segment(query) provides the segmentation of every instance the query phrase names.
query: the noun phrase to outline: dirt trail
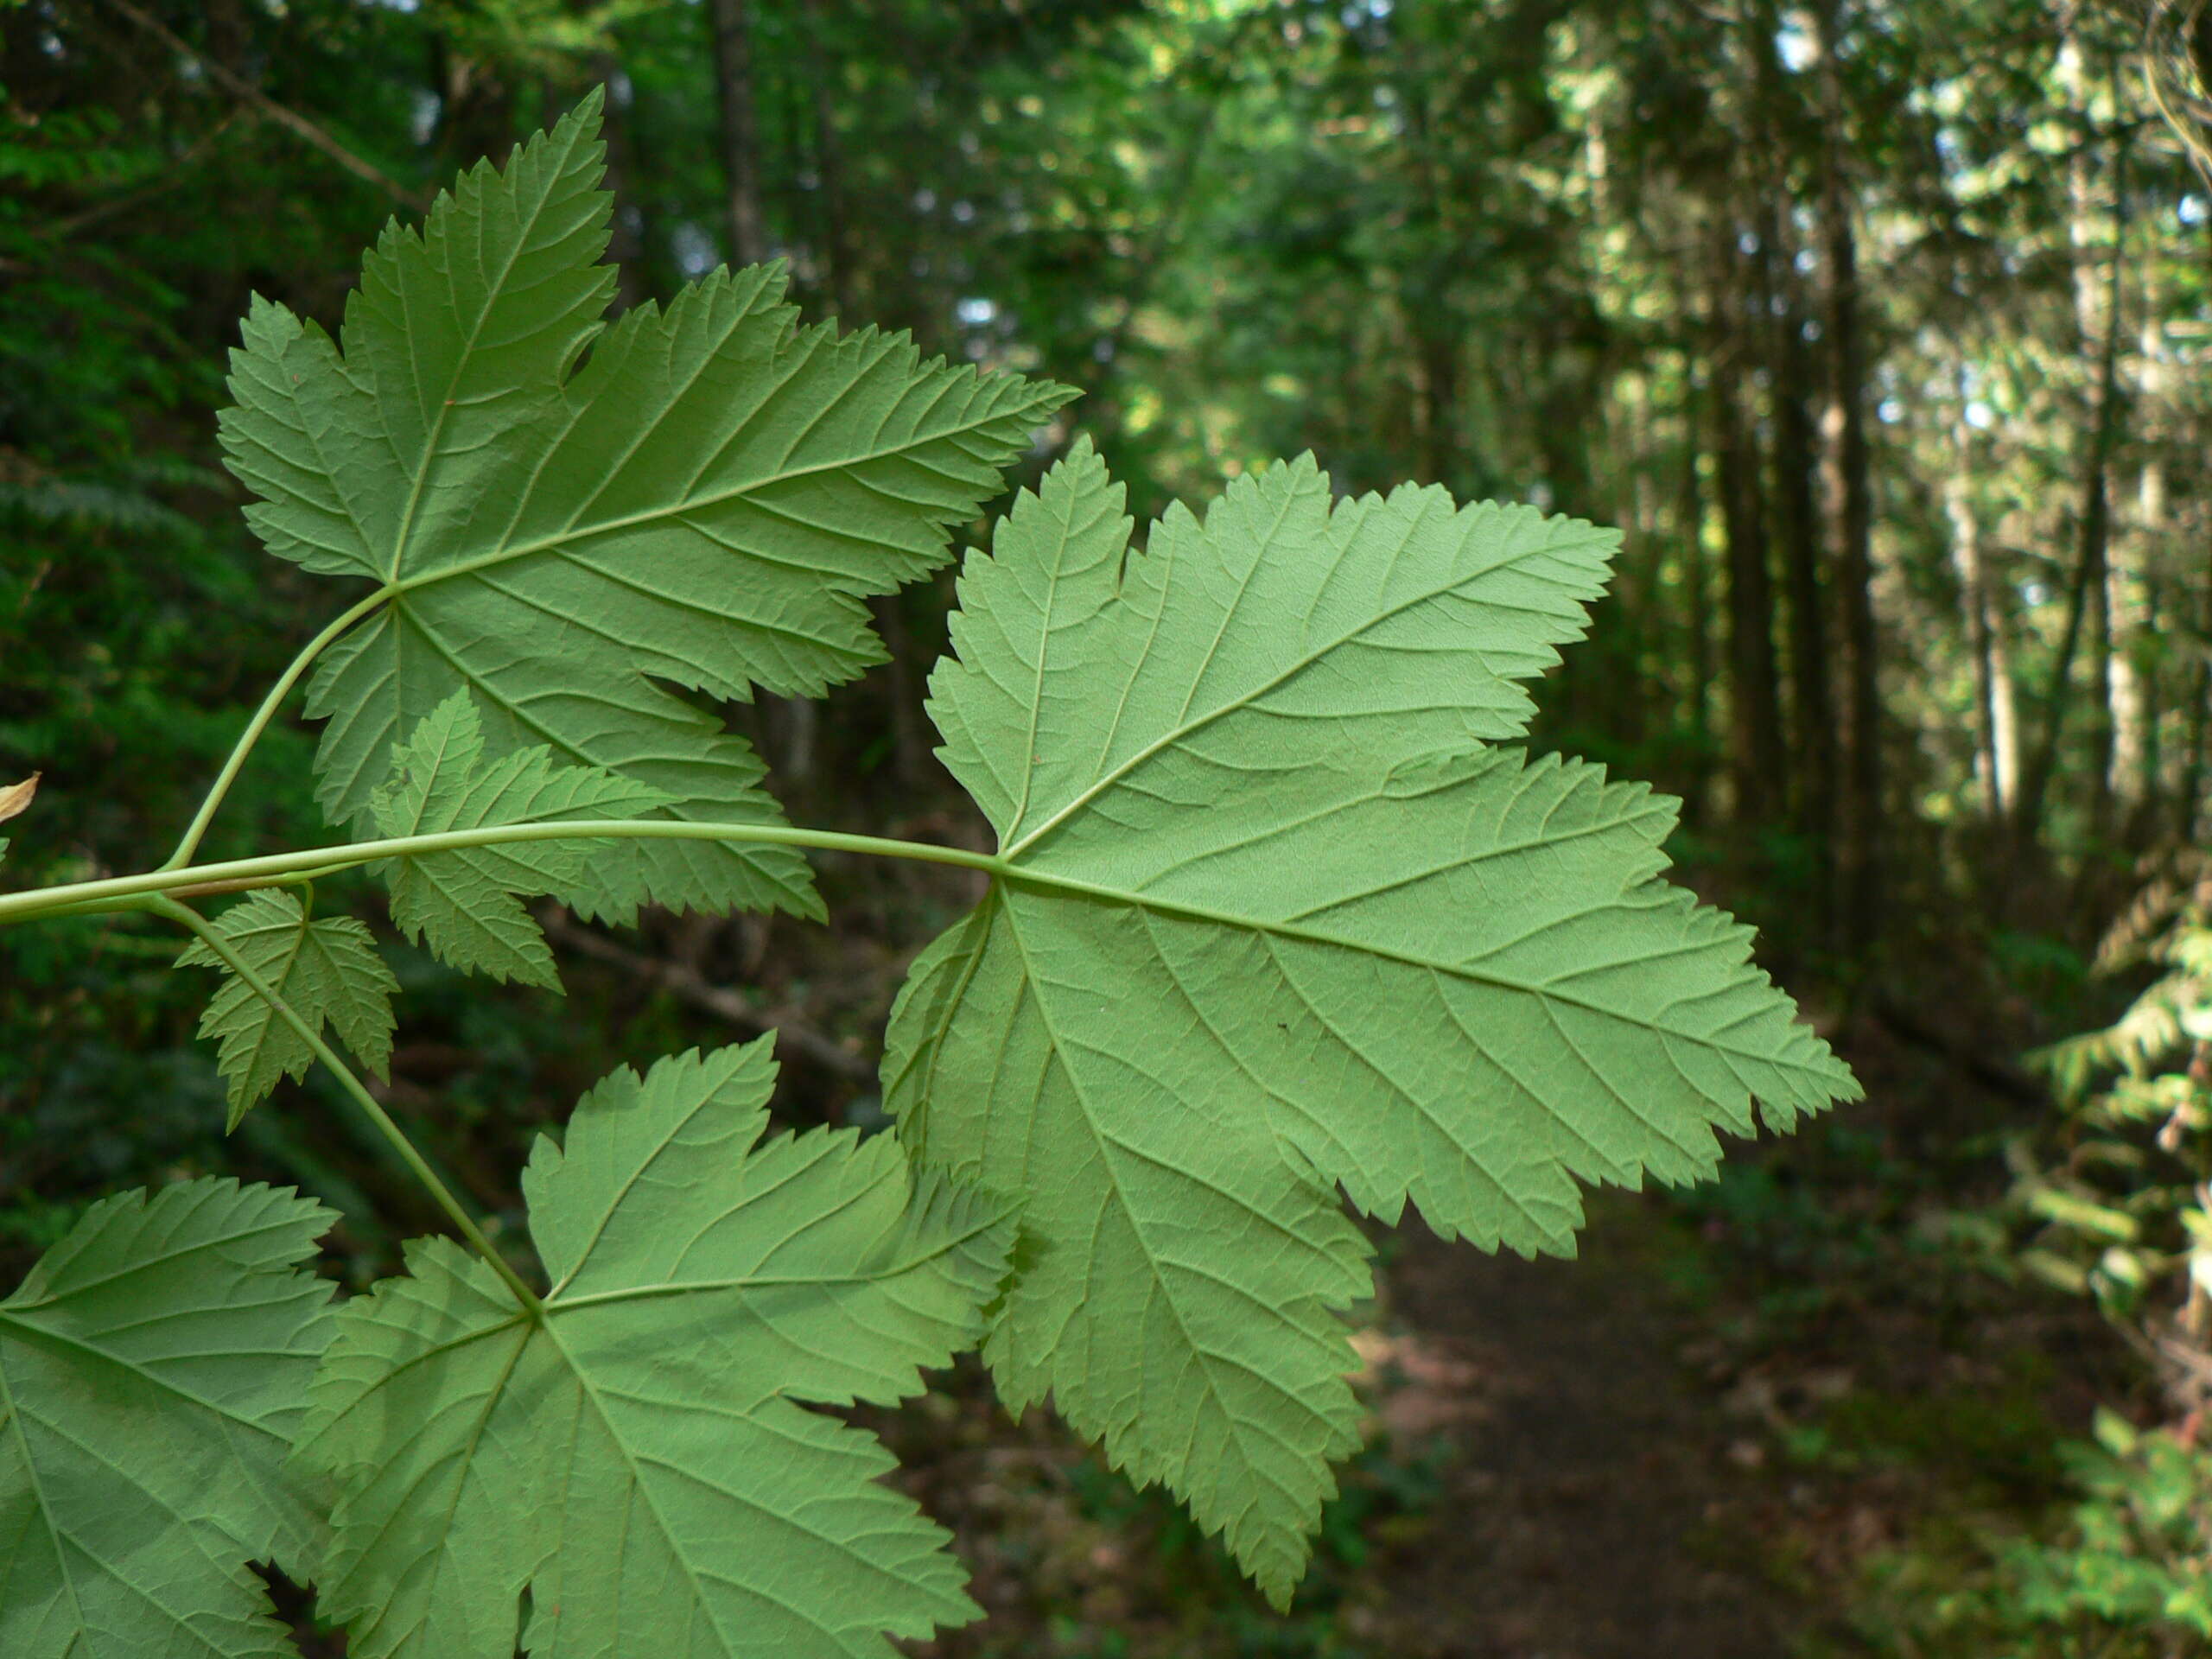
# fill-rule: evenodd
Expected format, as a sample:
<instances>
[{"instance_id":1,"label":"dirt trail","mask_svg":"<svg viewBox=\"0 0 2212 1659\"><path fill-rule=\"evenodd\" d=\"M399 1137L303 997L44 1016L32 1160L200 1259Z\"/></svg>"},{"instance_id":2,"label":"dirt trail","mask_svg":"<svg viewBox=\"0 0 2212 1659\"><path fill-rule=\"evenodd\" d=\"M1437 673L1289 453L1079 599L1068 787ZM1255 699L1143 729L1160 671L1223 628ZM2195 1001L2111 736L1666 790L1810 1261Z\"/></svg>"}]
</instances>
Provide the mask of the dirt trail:
<instances>
[{"instance_id":1,"label":"dirt trail","mask_svg":"<svg viewBox=\"0 0 2212 1659\"><path fill-rule=\"evenodd\" d=\"M1694 1335L1639 1247L1662 1223L1643 1201L1616 1196L1598 1198L1581 1262L1526 1262L1445 1243L1413 1225L1391 1273L1397 1325L1411 1332L1396 1363L1412 1380L1391 1409L1449 1426L1459 1451L1433 1528L1387 1573L1389 1613L1376 1648L1406 1659L1781 1659L1801 1611L1760 1573L1755 1513L1765 1484L1730 1456L1744 1429L1680 1357Z\"/></svg>"}]
</instances>

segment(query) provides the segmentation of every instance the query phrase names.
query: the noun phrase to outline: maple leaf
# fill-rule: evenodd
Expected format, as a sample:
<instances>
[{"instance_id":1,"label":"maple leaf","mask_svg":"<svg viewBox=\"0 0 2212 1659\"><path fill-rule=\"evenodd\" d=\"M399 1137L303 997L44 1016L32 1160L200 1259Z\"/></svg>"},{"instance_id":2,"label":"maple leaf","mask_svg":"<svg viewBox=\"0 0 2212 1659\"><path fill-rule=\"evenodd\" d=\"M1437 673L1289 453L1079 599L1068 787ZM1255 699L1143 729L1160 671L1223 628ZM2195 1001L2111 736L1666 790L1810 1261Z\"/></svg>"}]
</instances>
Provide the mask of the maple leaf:
<instances>
[{"instance_id":1,"label":"maple leaf","mask_svg":"<svg viewBox=\"0 0 2212 1659\"><path fill-rule=\"evenodd\" d=\"M558 989L550 950L518 897L550 894L583 910L601 893L609 853L620 843L581 838L505 843L398 858L384 864L396 925L452 966ZM487 765L478 712L466 690L457 692L417 724L409 741L394 750L392 779L372 797L372 812L384 836L397 837L501 825L637 817L669 799L658 791L596 768L557 766L544 746L514 752Z\"/></svg>"},{"instance_id":2,"label":"maple leaf","mask_svg":"<svg viewBox=\"0 0 2212 1659\"><path fill-rule=\"evenodd\" d=\"M502 171L481 163L435 203L421 233L391 224L366 259L338 342L275 303L256 298L232 368L220 432L228 467L258 498L246 515L270 551L319 573L368 580L383 601L322 653L308 692L308 713L328 721L318 751L319 798L333 820L367 830L393 747L459 690L474 695L492 753L543 744L562 763L600 767L660 792L663 817L781 823L751 748L670 686L728 699L816 694L883 659L865 604L944 562L950 524L970 519L1069 389L922 359L906 336L798 327L779 267L714 272L663 308L648 302L603 327L616 272L602 261L610 227L597 92L552 130L519 148ZM803 858L789 847L638 839L608 851L586 913L626 920L648 899L675 907L819 909Z\"/></svg>"},{"instance_id":3,"label":"maple leaf","mask_svg":"<svg viewBox=\"0 0 2212 1659\"><path fill-rule=\"evenodd\" d=\"M1337 504L1311 458L1236 482L1201 521L1179 506L1132 552L1121 491L1083 444L1015 509L962 575L955 649L931 681L944 758L994 822L1005 868L981 906L918 958L893 1014L884 1065L886 1100L923 1163L1017 1197L1035 1253L995 1319L984 1351L1010 1408L1046 1396L1139 1481L1166 1481L1279 1603L1301 1573L1336 1458L1358 1439L1341 1307L1368 1290L1367 1248L1335 1194L1389 1222L1413 1199L1433 1228L1495 1248L1571 1252L1582 1181L1695 1180L1717 1166L1716 1126L1749 1134L1754 1096L1777 1126L1858 1091L1850 1075L1749 960L1750 932L1659 880L1673 804L1589 766L1491 746L1520 734L1532 706L1522 685L1581 631L1616 537L1584 524L1412 487Z\"/></svg>"},{"instance_id":4,"label":"maple leaf","mask_svg":"<svg viewBox=\"0 0 2212 1659\"><path fill-rule=\"evenodd\" d=\"M363 1659L512 1659L524 1588L534 1611L521 1639L534 1655L621 1659L661 1652L784 1659L892 1655L885 1632L914 1637L976 1616L943 1532L875 1479L892 1462L873 1438L800 1406L893 1401L919 1390L918 1367L945 1364L980 1329L980 1309L1003 1278L1010 1230L1000 1205L936 1180L913 1181L895 1138L823 1130L761 1142L775 1069L767 1039L613 1074L580 1103L561 1147L542 1139L524 1177L531 1231L552 1286L537 1320L490 1269L443 1239L411 1246L407 1274L346 1306L315 1395L301 1457L340 1482L334 1541L319 1581L324 1610L352 1624L350 1651Z\"/></svg>"},{"instance_id":5,"label":"maple leaf","mask_svg":"<svg viewBox=\"0 0 2212 1659\"><path fill-rule=\"evenodd\" d=\"M297 897L285 890L255 892L209 924L278 998L314 1029L330 1024L357 1058L379 1079L387 1076L395 1023L390 1000L400 988L365 925L349 917L310 918ZM226 1081L231 1129L287 1075L301 1081L315 1057L306 1039L204 941L195 941L176 958L177 965L215 968L223 977L200 1023L199 1035L219 1042L218 1070Z\"/></svg>"},{"instance_id":6,"label":"maple leaf","mask_svg":"<svg viewBox=\"0 0 2212 1659\"><path fill-rule=\"evenodd\" d=\"M285 1471L312 1371L330 1331L325 1305L334 1287L300 1269L333 1215L288 1191L205 1179L96 1203L0 1306L0 1650L13 1659L297 1659L249 1563L269 1560L304 1578L324 1530L315 1497Z\"/></svg>"}]
</instances>

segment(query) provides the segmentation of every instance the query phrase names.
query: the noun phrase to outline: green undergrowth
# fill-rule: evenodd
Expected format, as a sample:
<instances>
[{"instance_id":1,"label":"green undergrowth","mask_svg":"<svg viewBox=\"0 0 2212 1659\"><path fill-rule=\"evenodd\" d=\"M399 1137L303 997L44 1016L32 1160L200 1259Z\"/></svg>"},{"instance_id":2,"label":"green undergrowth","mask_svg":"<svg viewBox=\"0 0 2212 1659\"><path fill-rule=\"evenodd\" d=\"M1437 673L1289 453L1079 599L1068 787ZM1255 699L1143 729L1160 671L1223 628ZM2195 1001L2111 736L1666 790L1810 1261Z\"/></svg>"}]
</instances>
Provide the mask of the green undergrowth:
<instances>
[{"instance_id":1,"label":"green undergrowth","mask_svg":"<svg viewBox=\"0 0 2212 1659\"><path fill-rule=\"evenodd\" d=\"M2177 1020L2134 1008L2111 1033L2052 1052L2075 1068L2050 1114L1984 1094L1946 1061L1864 1020L1841 1046L1869 1080L1872 1102L1728 1162L1713 1179L1662 1200L1650 1261L1708 1338L1693 1345L1708 1385L1744 1432L1731 1451L1770 1487L1764 1567L1806 1609L1798 1659L2182 1659L2212 1644L2212 1464L2192 1418L2164 1423L2153 1380L2119 1331L2163 1325L2160 1303L2187 1274L2192 1233L2168 1213L2190 1201L2185 1179L2202 1126L2181 1081L2156 1082L2158 1044L2191 1036L2184 985ZM2060 1030L2111 1019L2133 981L2091 978L2083 956L2066 943L2024 931L1990 941L1990 1018L1936 1006L1930 1023L1959 1028ZM2117 1093L2090 1089L2118 1067Z\"/></svg>"}]
</instances>

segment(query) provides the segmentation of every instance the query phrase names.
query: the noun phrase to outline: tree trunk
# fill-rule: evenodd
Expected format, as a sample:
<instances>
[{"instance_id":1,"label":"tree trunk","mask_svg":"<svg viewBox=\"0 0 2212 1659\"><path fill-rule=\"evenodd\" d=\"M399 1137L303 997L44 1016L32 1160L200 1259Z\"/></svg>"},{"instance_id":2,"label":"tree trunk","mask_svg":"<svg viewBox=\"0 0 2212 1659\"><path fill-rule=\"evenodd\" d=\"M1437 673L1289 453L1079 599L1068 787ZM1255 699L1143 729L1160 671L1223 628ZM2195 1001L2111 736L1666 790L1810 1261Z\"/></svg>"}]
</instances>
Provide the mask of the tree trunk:
<instances>
[{"instance_id":1,"label":"tree trunk","mask_svg":"<svg viewBox=\"0 0 2212 1659\"><path fill-rule=\"evenodd\" d=\"M616 98L613 90L621 68L612 52L594 54L592 61L594 77L610 88L604 108L601 130L607 153L605 186L614 198L608 256L618 270L615 311L626 312L648 296L650 287L645 273L645 223L643 210L634 194L633 181L638 176L630 119L630 98Z\"/></svg>"},{"instance_id":2,"label":"tree trunk","mask_svg":"<svg viewBox=\"0 0 2212 1659\"><path fill-rule=\"evenodd\" d=\"M2008 823L2016 807L2023 771L2023 730L2018 681L2013 657L2013 620L2008 602L2009 587L1988 582L1985 560L1985 594L1989 604L1989 648L1991 678L1993 735L1997 777L2002 781L2004 820Z\"/></svg>"},{"instance_id":3,"label":"tree trunk","mask_svg":"<svg viewBox=\"0 0 2212 1659\"><path fill-rule=\"evenodd\" d=\"M1824 418L1826 493L1834 543L1834 564L1843 615L1846 686L1843 772L1840 800L1839 899L1847 950L1863 952L1880 931L1882 889L1882 770L1878 646L1872 551L1872 508L1865 410L1866 378L1852 197L1845 171L1847 117L1840 52L1840 29L1837 0L1823 0L1815 10L1822 113L1821 225L1829 393Z\"/></svg>"},{"instance_id":4,"label":"tree trunk","mask_svg":"<svg viewBox=\"0 0 2212 1659\"><path fill-rule=\"evenodd\" d=\"M1683 658L1689 668L1686 699L1694 758L1688 804L1693 821L1703 821L1710 810L1709 795L1713 748L1709 702L1714 671L1712 636L1708 623L1711 607L1704 536L1705 507L1700 470L1704 452L1694 354L1690 357L1680 414L1681 449L1676 517L1687 632Z\"/></svg>"},{"instance_id":5,"label":"tree trunk","mask_svg":"<svg viewBox=\"0 0 2212 1659\"><path fill-rule=\"evenodd\" d=\"M757 117L753 85L750 34L747 0L708 0L707 9L718 103L721 156L725 178L725 217L734 267L759 264L769 256L761 201Z\"/></svg>"},{"instance_id":6,"label":"tree trunk","mask_svg":"<svg viewBox=\"0 0 2212 1659\"><path fill-rule=\"evenodd\" d=\"M1781 22L1775 0L1757 0L1744 13L1743 43L1752 68L1755 188L1766 205L1761 216L1755 297L1770 374L1775 532L1788 607L1790 756L1795 775L1792 823L1810 848L1815 868L1815 903L1824 912L1834 899L1833 841L1839 748L1831 687L1833 675L1816 486L1818 480L1813 358L1805 334L1807 315L1793 258L1789 161L1800 108L1782 68L1776 41Z\"/></svg>"},{"instance_id":7,"label":"tree trunk","mask_svg":"<svg viewBox=\"0 0 2212 1659\"><path fill-rule=\"evenodd\" d=\"M770 256L762 207L761 169L747 0L707 0L718 106L720 139L726 193L725 214L733 266L761 264ZM811 700L763 695L760 699L760 724L769 760L784 782L804 788L813 772L818 728L818 710Z\"/></svg>"},{"instance_id":8,"label":"tree trunk","mask_svg":"<svg viewBox=\"0 0 2212 1659\"><path fill-rule=\"evenodd\" d=\"M2050 784L2056 764L2075 661L2079 652L2092 594L2102 595L2109 536L2108 467L2118 434L2117 372L2120 334L2120 301L2126 241L2125 150L2116 163L2115 212L2107 282L2108 300L2088 424L2081 448L2081 494L2075 564L2069 584L2065 623L2044 700L2037 741L2025 765L2014 829L2017 852L2024 856L2037 842Z\"/></svg>"},{"instance_id":9,"label":"tree trunk","mask_svg":"<svg viewBox=\"0 0 2212 1659\"><path fill-rule=\"evenodd\" d=\"M857 272L845 201L843 155L836 118L836 99L842 66L828 39L834 0L804 0L806 51L825 284L834 315L846 328L857 325ZM898 783L911 789L920 785L929 775L929 747L915 688L923 676L916 671L916 649L906 621L902 596L897 593L871 596L869 607L889 658L882 677L884 710L892 741L892 771Z\"/></svg>"},{"instance_id":10,"label":"tree trunk","mask_svg":"<svg viewBox=\"0 0 2212 1659\"><path fill-rule=\"evenodd\" d=\"M2198 662L2194 674L2189 712L2188 734L2174 808L2174 828L2177 839L2183 844L2195 844L2209 767L2212 767L2212 647L2207 647L2200 638ZM2212 594L2199 608L2199 625L2208 637L2212 637Z\"/></svg>"},{"instance_id":11,"label":"tree trunk","mask_svg":"<svg viewBox=\"0 0 2212 1659\"><path fill-rule=\"evenodd\" d=\"M856 274L845 203L842 149L836 119L836 100L841 66L826 42L828 0L806 0L804 9L816 168L818 181L823 252L827 267L826 284L835 315L846 328L856 326L855 288Z\"/></svg>"},{"instance_id":12,"label":"tree trunk","mask_svg":"<svg viewBox=\"0 0 2212 1659\"><path fill-rule=\"evenodd\" d=\"M1815 502L1818 461L1811 404L1814 393L1811 360L1783 235L1782 214L1770 213L1763 257L1775 315L1770 333L1777 536L1788 599L1792 749L1797 784L1793 821L1813 850L1820 904L1826 906L1831 896L1838 736L1830 689L1832 671L1822 572L1821 529Z\"/></svg>"},{"instance_id":13,"label":"tree trunk","mask_svg":"<svg viewBox=\"0 0 2212 1659\"><path fill-rule=\"evenodd\" d=\"M2086 625L2090 686L2084 702L2089 728L2089 762L2086 770L2090 792L2090 831L2096 844L2109 845L2114 831L2116 803L2115 773L2113 569L2111 555L2110 506L2107 502L2104 548L2088 591Z\"/></svg>"},{"instance_id":14,"label":"tree trunk","mask_svg":"<svg viewBox=\"0 0 2212 1659\"><path fill-rule=\"evenodd\" d=\"M2145 838L2155 814L2164 767L2160 751L2159 691L2154 662L2139 649L2158 634L2158 614L2167 599L2158 579L2167 524L2164 415L2171 394L2154 264L2145 261L2138 340L2139 366L2137 431L2145 454L2138 480L2135 520L2123 565L2113 574L2113 613L2115 635L2111 680L2111 717L2114 737L2113 788L2123 808L2123 840L2133 848Z\"/></svg>"},{"instance_id":15,"label":"tree trunk","mask_svg":"<svg viewBox=\"0 0 2212 1659\"><path fill-rule=\"evenodd\" d=\"M1414 343L1422 482L1444 484L1459 496L1468 495L1465 435L1462 429L1461 332L1457 326L1451 295L1462 267L1453 245L1452 181L1440 176L1431 85L1434 66L1424 53L1410 56L1406 102L1409 143L1405 147L1417 207L1408 229L1418 226L1427 246L1402 277L1401 290L1408 332Z\"/></svg>"},{"instance_id":16,"label":"tree trunk","mask_svg":"<svg viewBox=\"0 0 2212 1659\"><path fill-rule=\"evenodd\" d=\"M1736 255L1734 223L1724 214L1716 224L1711 393L1717 478L1726 537L1728 579L1729 747L1735 818L1740 825L1770 824L1786 794L1786 764L1778 708L1778 677L1774 639L1774 607L1758 447L1741 406L1749 365L1737 329L1741 308L1729 269Z\"/></svg>"},{"instance_id":17,"label":"tree trunk","mask_svg":"<svg viewBox=\"0 0 2212 1659\"><path fill-rule=\"evenodd\" d=\"M2008 819L2017 778L2000 730L1997 677L1998 646L1991 612L1991 601L1980 515L1974 497L1975 463L1971 427L1961 411L1954 429L1954 463L1943 493L1952 532L1952 554L1969 645L1974 687L1974 771L1989 822L2000 824ZM1959 391L1962 406L1967 394L1962 383Z\"/></svg>"}]
</instances>

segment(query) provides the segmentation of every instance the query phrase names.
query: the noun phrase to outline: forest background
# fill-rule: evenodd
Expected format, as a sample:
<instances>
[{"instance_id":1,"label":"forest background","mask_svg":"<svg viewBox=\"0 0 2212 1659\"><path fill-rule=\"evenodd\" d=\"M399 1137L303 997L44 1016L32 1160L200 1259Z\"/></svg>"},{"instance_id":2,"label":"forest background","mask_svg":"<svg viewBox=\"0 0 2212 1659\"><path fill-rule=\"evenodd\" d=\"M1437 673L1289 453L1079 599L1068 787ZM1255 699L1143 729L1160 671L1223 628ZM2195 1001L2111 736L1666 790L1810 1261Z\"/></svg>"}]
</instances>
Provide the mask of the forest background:
<instances>
[{"instance_id":1,"label":"forest background","mask_svg":"<svg viewBox=\"0 0 2212 1659\"><path fill-rule=\"evenodd\" d=\"M806 315L911 330L927 350L1086 387L1021 480L1087 432L1145 514L1309 448L1344 493L1429 480L1618 524L1628 537L1612 594L1540 695L1539 746L1590 755L1682 796L1684 879L1762 927L1762 956L1854 1063L1871 1097L1693 1192L1601 1201L1582 1264L1494 1262L1421 1241L1392 1249L1383 1296L1360 1314L1371 1436L1327 1522L1321 1567L1288 1615L1270 1614L1166 1503L1131 1491L1039 1414L1011 1425L970 1369L880 1427L976 1570L989 1623L939 1640L938 1654L1415 1656L2183 1654L2212 1634L2212 1459L2200 1450L2212 1243L2203 834L2212 772L2212 10L2141 0L11 0L0 5L0 782L45 774L8 870L11 886L86 878L154 863L316 610L311 582L253 546L213 448L226 351L253 290L333 326L375 228L605 84L624 308L721 264L784 258ZM548 911L568 1003L467 980L402 950L406 1033L383 1095L484 1212L518 1223L518 1149L609 1064L778 1029L783 1122L881 1123L872 1062L906 957L967 900L959 872L823 860L834 925L655 915L618 934ZM318 1080L221 1143L222 1091L165 944L92 920L0 936L0 1285L104 1192L219 1168L299 1185L342 1212L327 1270L356 1285L395 1264L378 1216L437 1222ZM919 681L944 643L950 575L877 604L893 661L824 703L729 707L804 822L982 847L984 833L933 758ZM304 728L273 730L207 851L218 859L315 842Z\"/></svg>"}]
</instances>

